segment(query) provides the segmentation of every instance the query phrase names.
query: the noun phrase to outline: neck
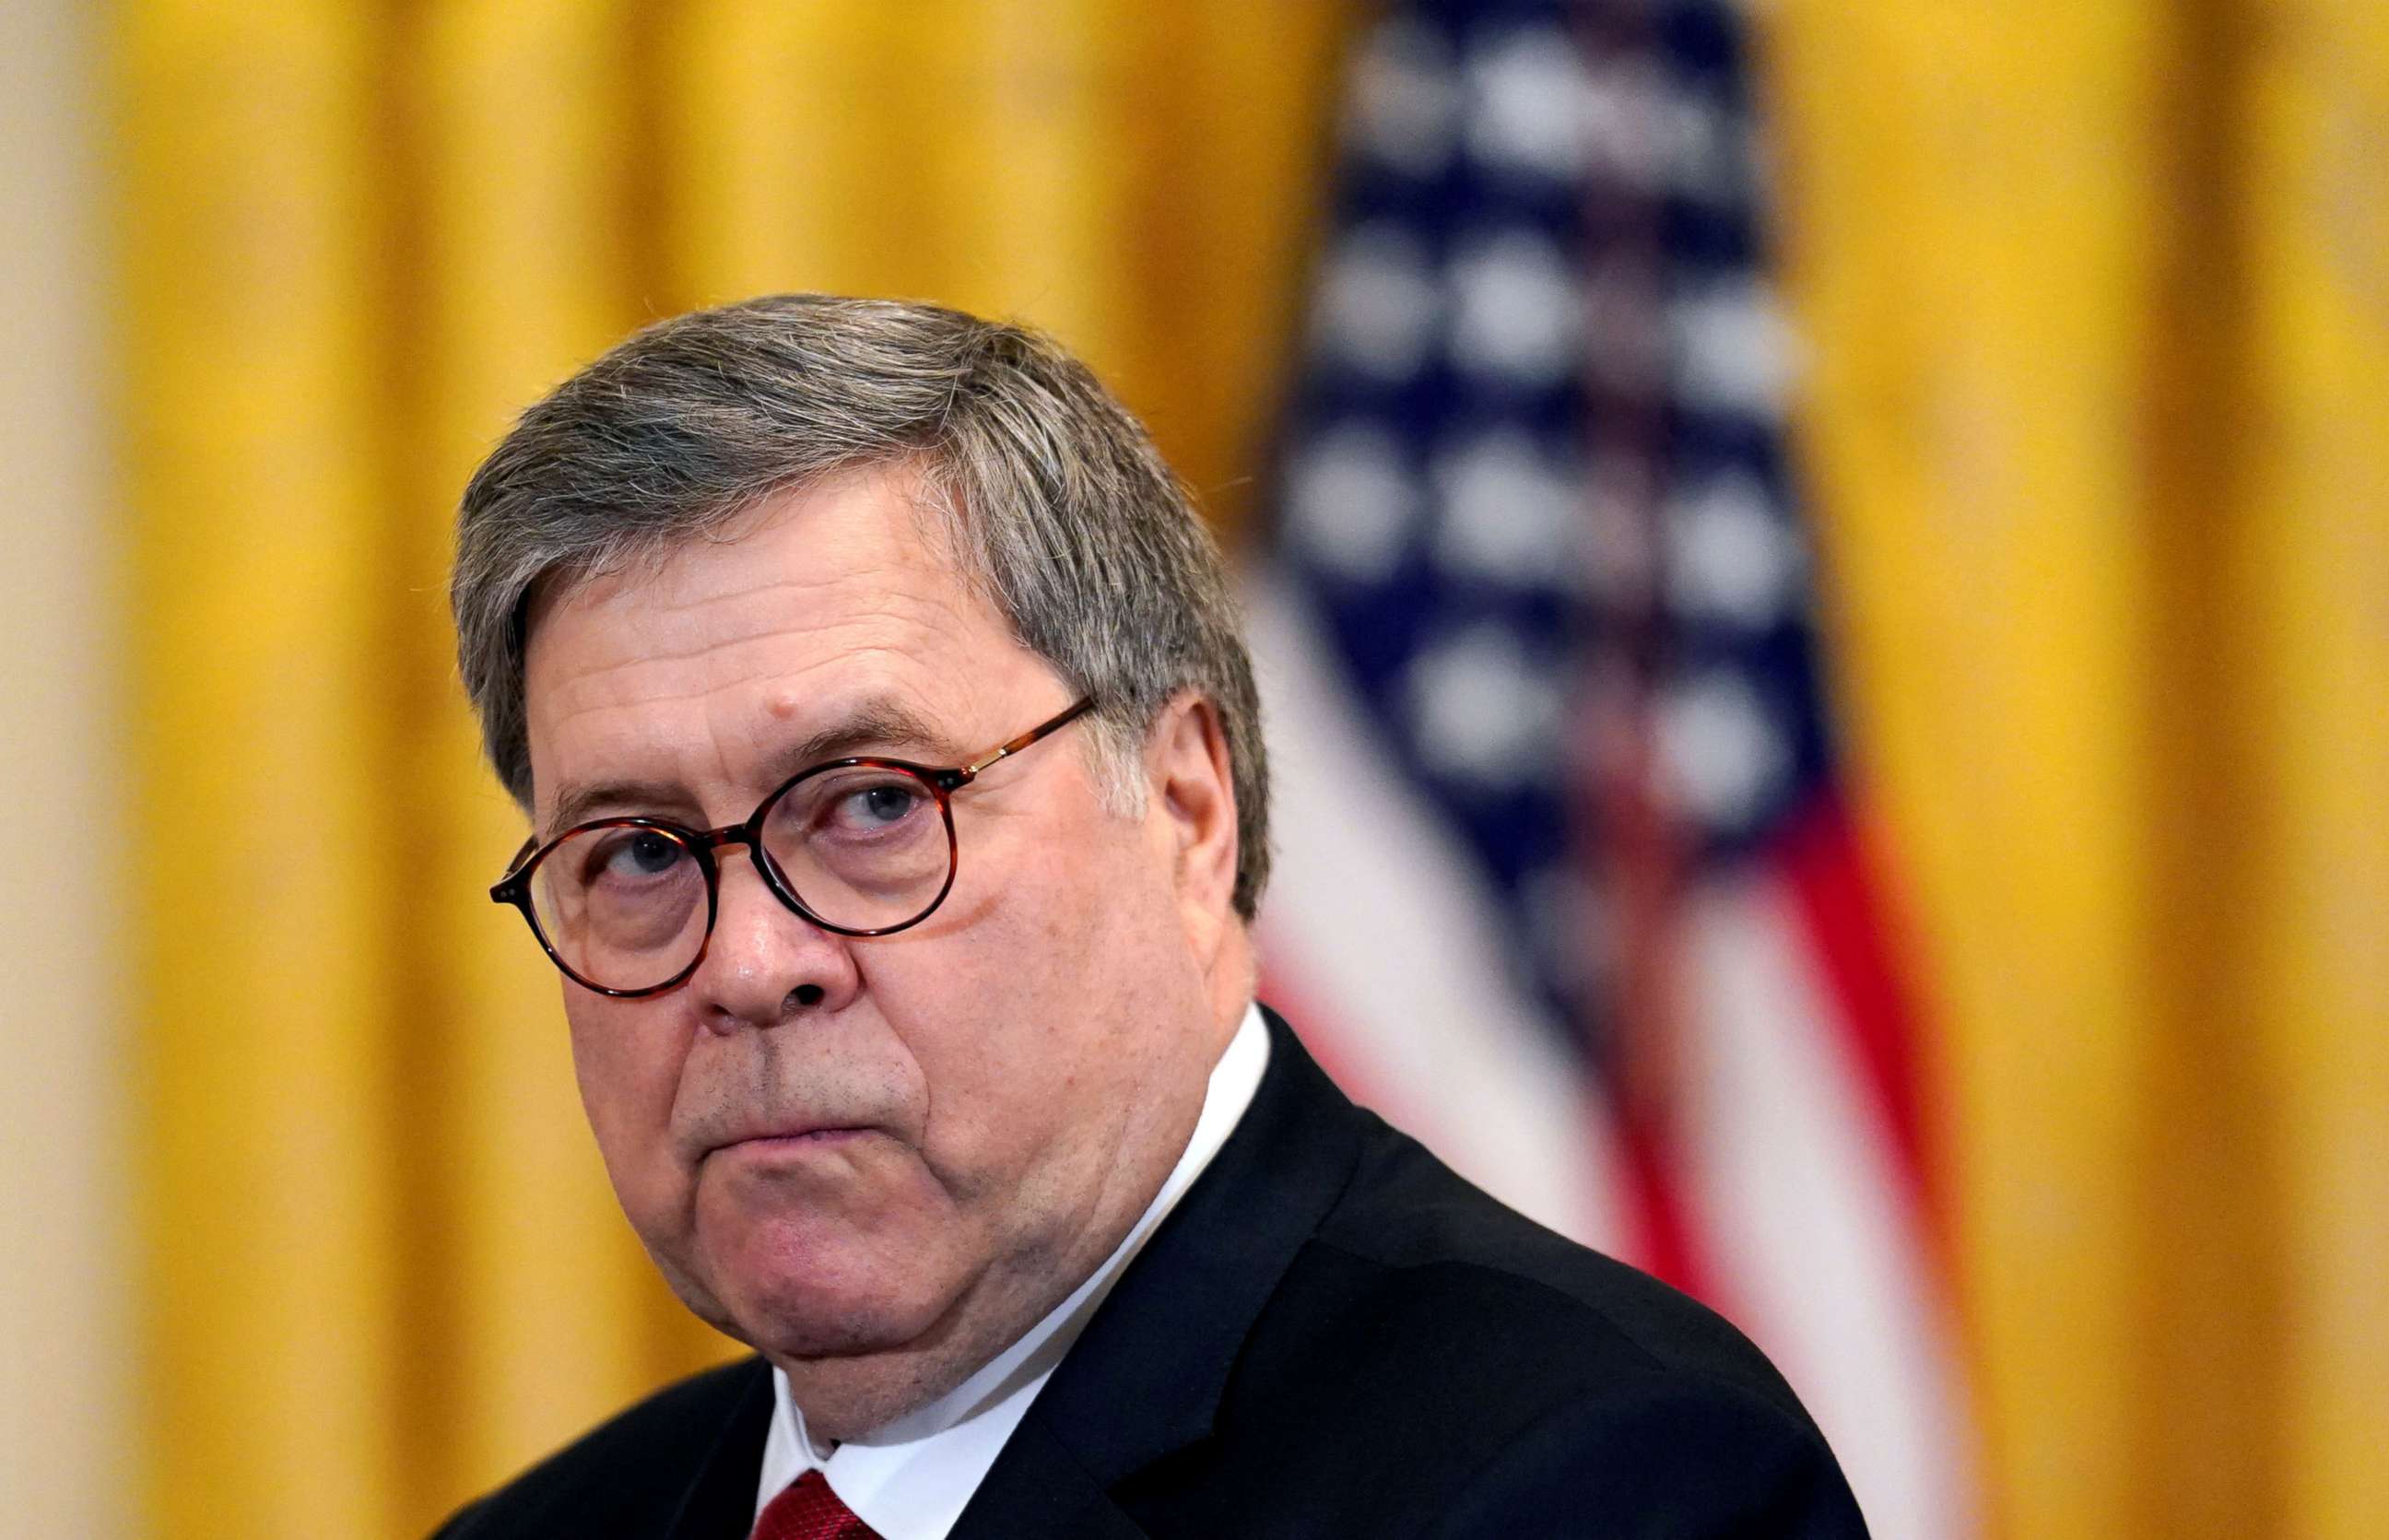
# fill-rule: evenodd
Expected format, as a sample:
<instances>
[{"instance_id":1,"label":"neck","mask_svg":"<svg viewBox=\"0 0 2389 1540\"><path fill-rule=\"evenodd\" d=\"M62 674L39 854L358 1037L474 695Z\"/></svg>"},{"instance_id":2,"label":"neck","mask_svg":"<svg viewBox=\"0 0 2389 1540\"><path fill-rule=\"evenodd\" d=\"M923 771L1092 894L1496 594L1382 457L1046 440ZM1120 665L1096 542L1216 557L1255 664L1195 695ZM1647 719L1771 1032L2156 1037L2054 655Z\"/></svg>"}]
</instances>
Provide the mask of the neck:
<instances>
[{"instance_id":1,"label":"neck","mask_svg":"<svg viewBox=\"0 0 2389 1540\"><path fill-rule=\"evenodd\" d=\"M1249 934L1240 921L1228 926L1220 949L1206 974L1205 983L1211 1012L1212 1033L1208 1044L1208 1063L1216 1065L1258 995L1258 961Z\"/></svg>"},{"instance_id":2,"label":"neck","mask_svg":"<svg viewBox=\"0 0 2389 1540\"><path fill-rule=\"evenodd\" d=\"M983 1365L992 1360L1067 1297L1067 1287L1056 1292L1029 1286L1024 1270L1015 1268L1010 1279L989 1279L965 1295L930 1333L895 1349L824 1358L773 1357L773 1364L787 1375L792 1397L803 1412L805 1432L816 1442L843 1443L865 1437L951 1394Z\"/></svg>"},{"instance_id":3,"label":"neck","mask_svg":"<svg viewBox=\"0 0 2389 1540\"><path fill-rule=\"evenodd\" d=\"M1061 1306L1114 1256L1149 1209L1188 1148L1206 1101L1209 1077L1251 1003L1248 986L1213 993L1214 1019L1193 1041L1195 1059L1171 1093L1147 1101L1148 1115L1132 1120L1150 1134L1134 1147L1107 1150L1088 1215L1068 1243L1037 1248L992 1264L927 1333L896 1348L822 1358L771 1357L786 1376L808 1435L817 1441L848 1442L868 1436L946 1396L1010 1348Z\"/></svg>"}]
</instances>

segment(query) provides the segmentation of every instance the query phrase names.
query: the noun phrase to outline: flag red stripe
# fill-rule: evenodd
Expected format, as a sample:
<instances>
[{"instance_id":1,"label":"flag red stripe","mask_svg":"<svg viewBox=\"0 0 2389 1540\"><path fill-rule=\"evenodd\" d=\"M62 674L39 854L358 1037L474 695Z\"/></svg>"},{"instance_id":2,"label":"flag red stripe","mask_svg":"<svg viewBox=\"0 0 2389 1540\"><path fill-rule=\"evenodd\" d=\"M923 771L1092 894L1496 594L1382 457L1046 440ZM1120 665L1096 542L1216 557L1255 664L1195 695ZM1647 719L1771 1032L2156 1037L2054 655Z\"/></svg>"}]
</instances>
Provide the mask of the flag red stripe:
<instances>
[{"instance_id":1,"label":"flag red stripe","mask_svg":"<svg viewBox=\"0 0 2389 1540\"><path fill-rule=\"evenodd\" d=\"M1839 796L1828 791L1789 820L1777 846L1778 867L1793 895L1812 951L1839 1008L1833 1014L1852 1049L1920 1216L1937 1216L1929 1162L1925 1157L1915 1018L1891 950L1884 907L1871 877L1854 822Z\"/></svg>"},{"instance_id":2,"label":"flag red stripe","mask_svg":"<svg viewBox=\"0 0 2389 1540\"><path fill-rule=\"evenodd\" d=\"M1621 1107L1616 1116L1617 1166L1629 1234L1626 1260L1717 1309L1724 1306L1715 1292L1718 1283L1694 1238L1682 1187L1677 1177L1673 1143L1654 1118L1639 1116Z\"/></svg>"}]
</instances>

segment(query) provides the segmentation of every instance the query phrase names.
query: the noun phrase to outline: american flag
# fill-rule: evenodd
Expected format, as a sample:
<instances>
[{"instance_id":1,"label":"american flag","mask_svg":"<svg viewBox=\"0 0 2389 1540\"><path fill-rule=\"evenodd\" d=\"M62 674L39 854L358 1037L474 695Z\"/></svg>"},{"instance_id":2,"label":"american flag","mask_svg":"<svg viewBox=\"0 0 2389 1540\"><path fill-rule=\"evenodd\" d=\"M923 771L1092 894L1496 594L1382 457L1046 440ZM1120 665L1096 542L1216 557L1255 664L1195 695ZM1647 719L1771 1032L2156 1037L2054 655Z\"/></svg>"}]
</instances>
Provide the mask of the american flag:
<instances>
[{"instance_id":1,"label":"american flag","mask_svg":"<svg viewBox=\"0 0 2389 1540\"><path fill-rule=\"evenodd\" d=\"M1265 987L1348 1088L1527 1214L1651 1268L1722 1309L1773 1355L1820 1419L1880 1534L1930 1540L1974 1530L1962 1394L1913 1075L1914 1026L1836 756L1820 659L1813 562L1782 424L1799 350L1770 285L1743 16L1717 0L1448 0L1391 6L1362 33L1345 105L1334 205L1274 477L1272 536L1249 601L1277 776L1278 875L1261 923Z\"/></svg>"}]
</instances>

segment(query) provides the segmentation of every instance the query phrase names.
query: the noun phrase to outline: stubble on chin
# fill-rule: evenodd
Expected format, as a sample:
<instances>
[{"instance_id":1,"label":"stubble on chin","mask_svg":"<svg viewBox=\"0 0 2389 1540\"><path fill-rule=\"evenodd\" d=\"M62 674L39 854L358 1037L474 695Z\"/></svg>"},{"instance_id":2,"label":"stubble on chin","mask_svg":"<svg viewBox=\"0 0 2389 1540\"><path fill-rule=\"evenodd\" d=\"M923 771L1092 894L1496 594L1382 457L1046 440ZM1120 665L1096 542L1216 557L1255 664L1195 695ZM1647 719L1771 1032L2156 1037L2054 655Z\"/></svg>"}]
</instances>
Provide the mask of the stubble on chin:
<instances>
[{"instance_id":1,"label":"stubble on chin","mask_svg":"<svg viewBox=\"0 0 2389 1540\"><path fill-rule=\"evenodd\" d=\"M863 1435L946 1394L1020 1333L1007 1319L1017 1307L998 1278L951 1275L957 1259L925 1255L888 1267L860 1264L850 1276L807 1277L799 1261L806 1248L756 1235L746 1221L721 1245L708 1246L703 1224L693 1212L686 1231L667 1245L643 1235L651 1257L675 1294L694 1315L724 1335L753 1348L786 1374L811 1432L841 1441ZM901 1299L895 1285L875 1286L874 1273L916 1284L943 1274L947 1282L923 1298ZM775 1244L788 1254L773 1257Z\"/></svg>"},{"instance_id":2,"label":"stubble on chin","mask_svg":"<svg viewBox=\"0 0 2389 1540\"><path fill-rule=\"evenodd\" d=\"M786 1374L811 1432L840 1442L863 1436L945 1395L1009 1346L1068 1292L1049 1301L1036 1273L996 1267L971 1280L926 1329L891 1344L886 1317L863 1307L843 1317L835 1312L808 1320L802 1331L753 1344Z\"/></svg>"}]
</instances>

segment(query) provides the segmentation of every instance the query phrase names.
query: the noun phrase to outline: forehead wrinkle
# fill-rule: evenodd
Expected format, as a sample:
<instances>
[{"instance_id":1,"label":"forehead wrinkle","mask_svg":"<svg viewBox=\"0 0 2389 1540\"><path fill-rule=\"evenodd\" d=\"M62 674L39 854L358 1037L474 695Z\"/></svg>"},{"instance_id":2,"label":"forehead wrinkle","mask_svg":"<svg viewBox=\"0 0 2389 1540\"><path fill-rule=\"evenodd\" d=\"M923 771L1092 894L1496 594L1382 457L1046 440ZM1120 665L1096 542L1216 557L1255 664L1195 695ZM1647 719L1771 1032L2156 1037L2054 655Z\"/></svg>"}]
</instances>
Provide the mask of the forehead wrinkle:
<instances>
[{"instance_id":1,"label":"forehead wrinkle","mask_svg":"<svg viewBox=\"0 0 2389 1540\"><path fill-rule=\"evenodd\" d=\"M791 669L782 658L756 654L784 644L786 632L728 639L689 653L670 655L632 654L586 668L554 687L559 721L588 711L690 702L775 681L803 677L825 668L847 668L861 662L884 668L881 659L899 668L925 666L908 647L878 638L877 617L862 617L811 629L832 643L829 655ZM646 689L637 688L659 665L664 669ZM850 632L865 633L839 645L838 637Z\"/></svg>"},{"instance_id":2,"label":"forehead wrinkle","mask_svg":"<svg viewBox=\"0 0 2389 1540\"><path fill-rule=\"evenodd\" d=\"M742 685L787 668L776 655L765 669L747 663L752 649L782 649L793 638L803 638L808 651L823 655L805 663L805 672L877 654L925 667L925 656L951 635L966 635L970 616L943 598L883 588L873 592L871 608L855 615L850 606L822 606L811 616L797 614L775 625L734 629L736 634L697 638L687 647L643 647L644 627L620 638L618 655L585 667L555 686L555 699L565 715L592 705L662 705ZM659 670L654 688L616 694L624 675ZM598 616L583 616L580 622L600 636L609 630ZM783 582L747 591L758 595L792 585ZM846 609L846 614L820 614L820 609Z\"/></svg>"},{"instance_id":3,"label":"forehead wrinkle","mask_svg":"<svg viewBox=\"0 0 2389 1540\"><path fill-rule=\"evenodd\" d=\"M808 596L815 591L836 589L871 575L865 572L786 576L729 592L702 587L695 575L673 570L683 580L669 587L659 580L621 586L583 598L578 605L580 622L598 636L620 635L625 647L635 647L628 660L666 663L694 659L717 649L724 639L701 617L721 612L736 617L747 610L766 608L785 621L770 628L745 627L750 640L756 634L780 634L804 626L807 611L821 603ZM621 626L616 612L632 610L636 623Z\"/></svg>"},{"instance_id":4,"label":"forehead wrinkle","mask_svg":"<svg viewBox=\"0 0 2389 1540\"><path fill-rule=\"evenodd\" d=\"M792 674L769 669L700 682L696 687L564 706L555 722L556 736L565 737L567 724L671 704L702 705L709 725L703 732L675 734L667 741L645 740L634 725L625 735L632 767L660 748L659 773L607 773L561 781L548 821L560 828L594 807L620 798L602 795L608 787L641 787L640 802L653 802L655 788L676 787L692 795L707 785L756 791L767 782L775 784L813 760L858 752L874 745L902 745L957 757L971 751L917 704L921 694L895 682L919 662L901 649L866 644L840 655L834 665L851 677L807 696L789 690ZM803 713L827 719L792 740L782 731L796 713L774 709L775 699L831 703ZM765 694L760 712L747 686L759 686ZM601 731L586 734L603 744L618 735ZM672 763L701 755L703 766Z\"/></svg>"},{"instance_id":5,"label":"forehead wrinkle","mask_svg":"<svg viewBox=\"0 0 2389 1540\"><path fill-rule=\"evenodd\" d=\"M877 690L839 706L823 725L805 736L748 756L758 767L744 778L754 785L777 784L811 765L875 747L909 745L958 760L966 752L946 732L935 726L901 694ZM553 809L540 822L547 839L608 808L644 808L653 811L689 796L694 788L677 779L612 776L560 785ZM722 749L731 735L718 732L709 739L713 750L710 783L727 786L737 781Z\"/></svg>"},{"instance_id":6,"label":"forehead wrinkle","mask_svg":"<svg viewBox=\"0 0 2389 1540\"><path fill-rule=\"evenodd\" d=\"M909 480L899 480L897 519L836 522L804 541L791 556L804 565L793 574L765 566L762 581L754 581L753 542L773 539L773 528L791 514L790 505L766 506L758 518L735 534L681 545L652 566L620 569L587 579L570 593L554 597L551 612L572 606L602 633L608 611L644 612L625 644L638 645L640 657L664 663L691 660L715 649L704 613L727 613L752 635L784 634L806 627L808 609L837 607L858 588L868 597L862 612L937 630L967 632L987 620L1011 633L1009 620L955 561L944 520L929 515L909 496ZM837 490L852 478L838 477L810 491ZM810 492L795 503L794 515L804 520ZM751 624L758 609L772 615L774 625ZM724 578L739 581L738 587L723 588Z\"/></svg>"},{"instance_id":7,"label":"forehead wrinkle","mask_svg":"<svg viewBox=\"0 0 2389 1540\"><path fill-rule=\"evenodd\" d=\"M688 547L655 566L613 573L556 600L532 640L557 643L558 658L589 661L544 671L551 753L594 773L556 781L562 793L577 787L684 785L689 798L732 799L751 782L783 780L801 764L772 775L803 743L852 734L836 725L791 734L878 695L913 706L913 718L934 721L933 702L957 705L949 673L966 674L990 632L1020 643L997 605L966 580L935 533L942 527L908 502L897 519L822 526L820 538L754 552L747 540L774 540L768 519L734 539ZM936 747L958 759L986 745L959 741L977 729L966 710L952 732L881 733L837 753L897 744Z\"/></svg>"}]
</instances>

